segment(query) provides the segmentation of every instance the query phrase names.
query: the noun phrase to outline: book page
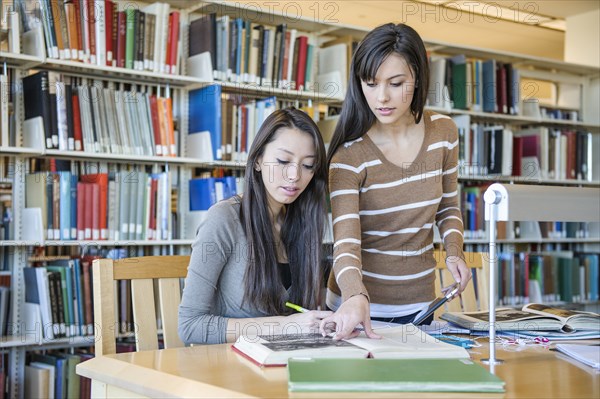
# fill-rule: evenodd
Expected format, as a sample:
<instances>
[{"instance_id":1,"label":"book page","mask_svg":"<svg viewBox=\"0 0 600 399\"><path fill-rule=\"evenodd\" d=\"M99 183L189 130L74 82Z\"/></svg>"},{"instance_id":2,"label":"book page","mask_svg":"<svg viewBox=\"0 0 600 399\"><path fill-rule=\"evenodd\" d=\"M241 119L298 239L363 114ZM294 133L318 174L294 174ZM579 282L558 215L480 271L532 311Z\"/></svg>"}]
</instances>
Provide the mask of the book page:
<instances>
[{"instance_id":1,"label":"book page","mask_svg":"<svg viewBox=\"0 0 600 399\"><path fill-rule=\"evenodd\" d=\"M528 320L538 318L541 316L517 309L507 308L500 308L496 310L496 323L507 322L514 322ZM489 311L482 311L480 312L464 312L466 313L451 312L459 315L463 319L470 322L482 322L489 323ZM554 318L554 316L548 316Z\"/></svg>"},{"instance_id":2,"label":"book page","mask_svg":"<svg viewBox=\"0 0 600 399\"><path fill-rule=\"evenodd\" d=\"M560 309L547 306L542 304L531 303L523 306L523 311L544 316L548 317L552 317L560 320L563 324L567 323L569 319L577 317L585 316L590 317L598 317L598 315L594 313L590 312L573 311L564 309Z\"/></svg>"},{"instance_id":3,"label":"book page","mask_svg":"<svg viewBox=\"0 0 600 399\"><path fill-rule=\"evenodd\" d=\"M390 328L374 329L376 333L382 336L381 340L367 338L364 332L358 337L346 341L365 349L371 353L371 357L380 358L429 358L433 357L444 358L469 358L468 352L463 348L445 343L433 337L422 331L417 327L411 324Z\"/></svg>"}]
</instances>

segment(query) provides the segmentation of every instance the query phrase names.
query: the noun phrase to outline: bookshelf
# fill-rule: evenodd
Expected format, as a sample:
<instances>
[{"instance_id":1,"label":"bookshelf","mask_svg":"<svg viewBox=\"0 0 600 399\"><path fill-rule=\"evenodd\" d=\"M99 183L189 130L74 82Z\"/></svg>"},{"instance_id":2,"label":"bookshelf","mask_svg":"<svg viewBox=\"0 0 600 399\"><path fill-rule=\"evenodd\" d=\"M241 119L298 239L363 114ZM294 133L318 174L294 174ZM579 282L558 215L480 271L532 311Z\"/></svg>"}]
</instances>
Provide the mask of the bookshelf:
<instances>
[{"instance_id":1,"label":"bookshelf","mask_svg":"<svg viewBox=\"0 0 600 399\"><path fill-rule=\"evenodd\" d=\"M37 43L30 52L22 35L21 53L10 52L4 46L0 52L0 63L11 71L13 112L10 143L0 142L0 158L8 164L7 168L0 167L2 184L9 184L12 195L12 238L0 241L0 249L8 260L9 269L0 271L0 276L10 279L12 319L8 322L17 329L13 336L3 335L1 349L8 351L9 361L10 397L23 397L24 369L27 352L40 347L35 339L21 339L19 328L24 319L23 301L25 297L23 269L29 265L29 256L41 248L55 254L86 254L120 248L129 256L148 254L183 254L188 252L193 237L188 234L194 219L189 209L189 182L198 170L209 172L224 169L241 171L244 166L243 157L226 160L210 160L195 158L186 154L191 115L188 106L190 92L217 85L225 96L242 97L249 102L275 96L279 105L307 106L316 104L325 109L339 107L344 96L339 87L313 84L299 91L289 84L258 83L237 78L219 80L212 76L190 76L186 62L190 40L188 30L190 22L214 12L219 17L251 19L253 24L275 28L282 24L306 36L316 48L335 39L359 40L367 30L328 21L325 14L321 20L304 17L291 17L281 12L245 8L237 4L218 1L189 2L167 1L169 8L180 12L178 72L170 73L113 66L49 57L46 50L44 30L30 32L27 41ZM27 199L26 180L33 158L43 162L53 159L79 165L86 165L106 171L165 173L171 177L170 188L176 199L167 194L169 206L176 209L177 223L171 230L172 237L148 240L132 239L81 240L77 239L62 240L54 239L29 240L23 238L30 227L24 217L24 209ZM90 82L100 81L104 87L134 86L140 93L150 89L169 94L173 105L173 118L177 127L176 137L177 156L66 150L46 147L43 142L26 147L23 140L26 108L21 84L24 77L35 71L46 71ZM485 60L492 59L517 66L522 77L581 85L584 105L588 81L599 78L600 71L596 68L540 58L425 40L427 50L441 58L459 55ZM475 123L508 126L515 130L525 127L582 130L600 138L600 126L583 113L582 107L570 109L578 112L579 120L551 120L536 116L513 115L456 108L449 105L441 107L428 106L432 110L455 117L468 117ZM546 250L579 249L600 252L600 233L597 228L590 237L498 238L498 244L509 251L539 248ZM459 176L462 186L479 184L483 187L494 182L536 184L559 186L600 186L600 178L594 175L592 179L528 178L520 176L466 173ZM48 344L43 348L85 346L86 337L73 337ZM485 249L486 237L465 239L469 250ZM152 2L136 3L146 8ZM596 148L595 158L597 162L600 150ZM121 7L126 2L116 1ZM315 69L313 78L319 73Z\"/></svg>"}]
</instances>

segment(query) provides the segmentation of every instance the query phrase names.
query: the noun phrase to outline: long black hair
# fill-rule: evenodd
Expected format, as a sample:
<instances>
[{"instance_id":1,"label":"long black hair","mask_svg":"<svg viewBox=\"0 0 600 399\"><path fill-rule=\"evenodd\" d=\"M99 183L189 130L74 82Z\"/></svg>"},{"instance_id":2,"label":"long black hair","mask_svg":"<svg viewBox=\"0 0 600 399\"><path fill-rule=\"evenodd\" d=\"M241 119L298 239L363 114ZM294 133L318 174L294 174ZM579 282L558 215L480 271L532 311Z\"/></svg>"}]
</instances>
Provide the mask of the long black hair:
<instances>
[{"instance_id":1,"label":"long black hair","mask_svg":"<svg viewBox=\"0 0 600 399\"><path fill-rule=\"evenodd\" d=\"M362 90L361 81L368 81L374 79L380 66L390 54L395 53L403 57L409 66L415 78L415 90L410 109L416 123L420 122L427 97L429 82L429 68L426 49L420 36L415 30L407 25L389 23L380 26L369 32L358 45L352 58L348 88L342 108L340 118L336 126L328 151L328 162L331 162L331 158L341 144L363 136L372 126L376 119L365 98Z\"/></svg>"},{"instance_id":2,"label":"long black hair","mask_svg":"<svg viewBox=\"0 0 600 399\"><path fill-rule=\"evenodd\" d=\"M307 308L314 309L320 304L322 277L322 243L326 213L327 167L324 144L317 126L307 114L294 108L288 108L275 111L266 119L256 134L249 153L245 171L245 185L241 209L241 218L248 245L248 266L245 276L244 300L269 314L289 313L280 300L281 283L277 267L277 254L273 232L273 225L268 204L268 195L264 186L260 171L255 167L264 153L266 145L274 140L282 128L296 129L311 136L315 147L315 158L313 168L313 177L306 188L295 201L286 206L285 218L281 230L281 241L285 248L288 258L291 275L291 286L289 300Z\"/></svg>"}]
</instances>

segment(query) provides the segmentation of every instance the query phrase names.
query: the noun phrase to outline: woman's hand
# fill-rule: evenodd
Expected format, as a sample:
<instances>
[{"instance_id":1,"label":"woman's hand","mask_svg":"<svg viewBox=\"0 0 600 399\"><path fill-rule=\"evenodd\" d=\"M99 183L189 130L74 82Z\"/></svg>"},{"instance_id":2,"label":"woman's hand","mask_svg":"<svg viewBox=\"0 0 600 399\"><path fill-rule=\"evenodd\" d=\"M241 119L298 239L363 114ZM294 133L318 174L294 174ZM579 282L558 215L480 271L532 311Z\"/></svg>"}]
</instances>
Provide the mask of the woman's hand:
<instances>
[{"instance_id":1,"label":"woman's hand","mask_svg":"<svg viewBox=\"0 0 600 399\"><path fill-rule=\"evenodd\" d=\"M333 315L333 311L324 311L313 310L303 313L295 313L285 317L282 327L282 334L299 332L298 327L302 333L317 333L319 330L320 322L325 318Z\"/></svg>"},{"instance_id":2,"label":"woman's hand","mask_svg":"<svg viewBox=\"0 0 600 399\"><path fill-rule=\"evenodd\" d=\"M460 285L459 289L456 295L462 293L468 284L471 277L471 272L463 259L457 256L448 256L446 259L446 264L448 269L451 273L455 281L459 283Z\"/></svg>"},{"instance_id":3,"label":"woman's hand","mask_svg":"<svg viewBox=\"0 0 600 399\"><path fill-rule=\"evenodd\" d=\"M335 330L335 340L347 339L355 337L359 335L360 331L355 328L359 325L363 325L366 337L380 339L381 337L372 331L371 325L369 301L365 295L355 295L346 300L334 314L321 320L319 329L323 336Z\"/></svg>"}]
</instances>

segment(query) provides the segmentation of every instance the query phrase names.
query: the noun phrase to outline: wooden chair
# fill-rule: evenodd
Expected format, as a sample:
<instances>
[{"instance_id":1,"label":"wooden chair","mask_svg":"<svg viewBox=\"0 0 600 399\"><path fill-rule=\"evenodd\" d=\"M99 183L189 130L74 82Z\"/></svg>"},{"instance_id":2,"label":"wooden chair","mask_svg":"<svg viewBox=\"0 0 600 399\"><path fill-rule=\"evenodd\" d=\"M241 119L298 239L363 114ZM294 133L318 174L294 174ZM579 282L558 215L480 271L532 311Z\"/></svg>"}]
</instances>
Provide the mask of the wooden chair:
<instances>
[{"instance_id":1,"label":"wooden chair","mask_svg":"<svg viewBox=\"0 0 600 399\"><path fill-rule=\"evenodd\" d=\"M441 314L445 312L458 312L481 311L488 309L488 298L489 294L488 275L489 266L487 253L477 252L464 252L466 265L472 270L472 279L459 298L455 298L438 309L434 314L434 318L438 319ZM436 296L441 296L441 289L453 283L455 279L445 265L446 253L442 251L437 251L433 254L436 260L436 281L435 286L436 292Z\"/></svg>"},{"instance_id":2,"label":"wooden chair","mask_svg":"<svg viewBox=\"0 0 600 399\"><path fill-rule=\"evenodd\" d=\"M190 256L146 256L148 257L127 258L118 260L106 259L98 259L93 261L93 285L94 307L95 337L95 351L97 356L117 353L115 340L118 330L115 318L115 281L126 280L131 280L131 300L133 311L136 351L158 349L157 314L154 298L154 280L158 280L158 297L160 317L162 323L164 344L165 348L184 347L177 334L177 322L178 308L181 298L180 278L186 277Z\"/></svg>"}]
</instances>

